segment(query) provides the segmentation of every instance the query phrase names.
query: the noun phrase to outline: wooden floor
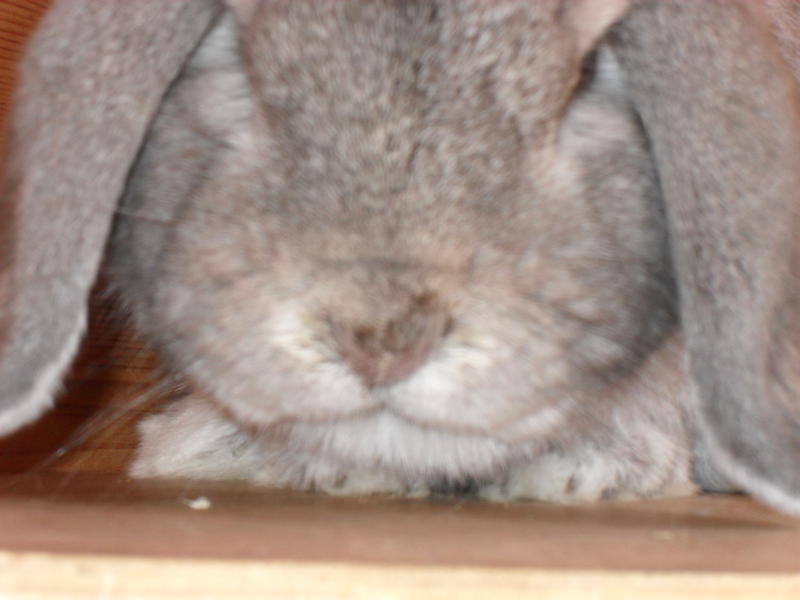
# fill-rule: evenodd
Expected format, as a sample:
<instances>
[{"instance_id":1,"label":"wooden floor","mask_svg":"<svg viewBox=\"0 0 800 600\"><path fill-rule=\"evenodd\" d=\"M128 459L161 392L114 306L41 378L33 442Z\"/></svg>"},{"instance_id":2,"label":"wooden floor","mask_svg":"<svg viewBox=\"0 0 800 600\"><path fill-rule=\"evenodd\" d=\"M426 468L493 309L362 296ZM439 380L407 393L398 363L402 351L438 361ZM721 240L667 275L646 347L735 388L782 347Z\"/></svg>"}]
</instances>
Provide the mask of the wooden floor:
<instances>
[{"instance_id":1,"label":"wooden floor","mask_svg":"<svg viewBox=\"0 0 800 600\"><path fill-rule=\"evenodd\" d=\"M256 559L275 561L312 561L431 566L501 567L505 568L701 572L800 573L800 523L767 510L745 498L726 496L571 507L535 503L496 505L474 500L418 500L375 498L348 499L227 484L133 481L114 475L48 473L0 476L0 548L11 551L108 554L181 558Z\"/></svg>"},{"instance_id":2,"label":"wooden floor","mask_svg":"<svg viewBox=\"0 0 800 600\"><path fill-rule=\"evenodd\" d=\"M120 475L52 472L0 476L0 598L196 598L201 592L216 591L209 597L344 598L668 598L800 598L800 522L776 514L743 497L726 496L575 507L540 504L493 505L471 500L426 501L378 498L345 499L232 485L177 482L134 482Z\"/></svg>"}]
</instances>

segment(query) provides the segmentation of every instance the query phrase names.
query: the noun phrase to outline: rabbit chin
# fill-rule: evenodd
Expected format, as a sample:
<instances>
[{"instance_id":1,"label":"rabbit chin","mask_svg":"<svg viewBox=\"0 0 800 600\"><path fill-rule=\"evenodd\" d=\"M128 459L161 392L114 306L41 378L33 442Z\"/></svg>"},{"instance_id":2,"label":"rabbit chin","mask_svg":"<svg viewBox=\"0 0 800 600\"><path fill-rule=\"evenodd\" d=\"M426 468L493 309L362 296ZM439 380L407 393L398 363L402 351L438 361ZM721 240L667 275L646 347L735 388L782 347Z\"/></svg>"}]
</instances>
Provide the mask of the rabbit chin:
<instances>
[{"instance_id":1,"label":"rabbit chin","mask_svg":"<svg viewBox=\"0 0 800 600\"><path fill-rule=\"evenodd\" d=\"M319 423L288 423L253 432L230 420L215 402L190 396L172 405L166 412L148 417L140 424L141 442L129 473L135 477L184 477L209 480L241 480L262 485L321 491L337 495L371 494L375 493L417 496L468 489L490 500L538 499L561 502L581 502L613 497L637 497L691 494L695 489L690 476L690 461L687 447L676 443L669 431L650 427L634 436L638 445L629 441L603 448L588 439L567 448L545 438L521 444L512 444L484 435L446 431L413 423L385 409L339 421Z\"/></svg>"},{"instance_id":2,"label":"rabbit chin","mask_svg":"<svg viewBox=\"0 0 800 600\"><path fill-rule=\"evenodd\" d=\"M519 386L509 392L503 390L502 381L512 377L519 366L515 364L492 364L472 372L474 380L466 376L455 376L453 362L444 359L431 361L411 377L395 384L369 389L347 369L328 365L326 377L317 370L313 379L300 388L283 388L283 399L275 388L251 397L215 396L235 421L250 430L268 431L285 423L294 423L298 429L333 430L339 428L366 439L369 432L381 431L381 436L392 430L397 434L386 438L388 444L399 446L414 440L413 445L425 444L417 436L452 435L454 439L475 440L491 439L503 444L512 444L545 437L565 423L576 403L568 393L557 394L554 388L536 387L526 390Z\"/></svg>"},{"instance_id":3,"label":"rabbit chin","mask_svg":"<svg viewBox=\"0 0 800 600\"><path fill-rule=\"evenodd\" d=\"M337 421L310 423L285 423L258 430L241 426L230 419L216 403L198 397L188 397L173 404L165 412L145 418L140 425L141 442L130 471L134 477L183 477L218 480L245 480L261 484L300 489L315 489L344 494L382 492L410 494L427 492L427 483L433 481L487 480L515 458L531 454L536 448L512 444L485 435L449 431L420 425L384 409Z\"/></svg>"},{"instance_id":4,"label":"rabbit chin","mask_svg":"<svg viewBox=\"0 0 800 600\"><path fill-rule=\"evenodd\" d=\"M369 389L341 361L320 361L300 394L293 393L298 380L246 397L199 393L180 401L162 415L151 416L141 426L142 442L131 472L138 477L189 477L203 479L242 479L256 483L345 494L382 492L412 495L428 494L430 482L490 481L510 464L539 453L549 438L566 423L574 401L567 395L557 400L545 401L518 388L505 395L496 377L511 378L520 366L508 361L496 363L497 352L465 350L449 346L410 377L395 384ZM277 397L279 389L296 402L290 403ZM281 413L272 406L291 407Z\"/></svg>"}]
</instances>

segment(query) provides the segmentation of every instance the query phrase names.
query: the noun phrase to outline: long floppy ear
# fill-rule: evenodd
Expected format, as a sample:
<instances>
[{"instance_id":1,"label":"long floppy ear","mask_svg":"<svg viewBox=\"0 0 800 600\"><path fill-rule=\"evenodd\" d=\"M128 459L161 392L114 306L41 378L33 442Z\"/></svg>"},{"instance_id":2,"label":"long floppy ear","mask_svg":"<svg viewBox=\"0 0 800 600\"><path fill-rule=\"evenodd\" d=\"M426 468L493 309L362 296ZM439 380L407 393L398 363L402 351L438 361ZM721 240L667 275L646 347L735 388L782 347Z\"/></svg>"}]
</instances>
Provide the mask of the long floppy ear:
<instances>
[{"instance_id":1,"label":"long floppy ear","mask_svg":"<svg viewBox=\"0 0 800 600\"><path fill-rule=\"evenodd\" d=\"M690 369L699 394L700 429L716 464L736 485L782 510L800 513L800 222L800 100L797 85L773 37L763 3L740 0L643 0L615 29L611 39L650 142L664 194L681 303L681 318L687 339Z\"/></svg>"},{"instance_id":2,"label":"long floppy ear","mask_svg":"<svg viewBox=\"0 0 800 600\"><path fill-rule=\"evenodd\" d=\"M0 435L12 431L34 418L51 404L54 392L75 353L85 327L88 293L97 273L117 201L147 129L165 91L222 8L216 0L58 0L32 38L21 66L20 82L12 115L0 189Z\"/></svg>"}]
</instances>

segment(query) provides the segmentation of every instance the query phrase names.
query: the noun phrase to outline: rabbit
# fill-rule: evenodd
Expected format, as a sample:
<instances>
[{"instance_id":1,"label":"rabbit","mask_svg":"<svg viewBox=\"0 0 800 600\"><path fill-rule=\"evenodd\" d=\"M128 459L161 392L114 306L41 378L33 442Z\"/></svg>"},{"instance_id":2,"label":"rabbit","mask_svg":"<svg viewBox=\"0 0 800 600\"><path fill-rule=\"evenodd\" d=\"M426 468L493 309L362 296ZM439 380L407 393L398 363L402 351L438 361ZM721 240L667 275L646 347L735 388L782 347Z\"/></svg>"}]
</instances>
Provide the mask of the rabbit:
<instances>
[{"instance_id":1,"label":"rabbit","mask_svg":"<svg viewBox=\"0 0 800 600\"><path fill-rule=\"evenodd\" d=\"M488 500L573 502L683 495L702 489L745 491L785 512L800 512L800 426L796 413L795 196L800 188L800 144L793 7L787 2L624 0L305 2L242 0L117 3L57 1L29 46L10 127L11 143L2 178L5 219L0 350L0 432L14 431L48 408L85 328L87 294L104 260L113 285L137 327L185 385L182 396L162 413L144 419L131 475L229 479L338 494L427 495L468 491Z\"/></svg>"}]
</instances>

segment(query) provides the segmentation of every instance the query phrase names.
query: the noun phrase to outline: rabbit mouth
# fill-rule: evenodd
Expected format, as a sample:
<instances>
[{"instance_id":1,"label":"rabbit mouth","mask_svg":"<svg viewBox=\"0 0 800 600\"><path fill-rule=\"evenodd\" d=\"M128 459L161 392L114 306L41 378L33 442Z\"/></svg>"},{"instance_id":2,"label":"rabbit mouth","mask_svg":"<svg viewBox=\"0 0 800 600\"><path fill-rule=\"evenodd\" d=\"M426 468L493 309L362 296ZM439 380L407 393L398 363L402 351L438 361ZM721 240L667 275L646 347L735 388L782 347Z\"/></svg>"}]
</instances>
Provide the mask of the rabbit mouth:
<instances>
[{"instance_id":1,"label":"rabbit mouth","mask_svg":"<svg viewBox=\"0 0 800 600\"><path fill-rule=\"evenodd\" d=\"M294 423L282 429L279 436L290 444L296 444L306 452L321 452L330 458L335 457L344 462L367 463L379 462L391 471L426 473L439 473L457 477L465 474L478 475L490 473L513 456L531 450L535 445L513 445L488 435L424 426L386 410L378 410L366 415L333 423ZM269 444L272 432L266 432L261 441Z\"/></svg>"},{"instance_id":2,"label":"rabbit mouth","mask_svg":"<svg viewBox=\"0 0 800 600\"><path fill-rule=\"evenodd\" d=\"M250 354L251 360L220 361L214 344L198 349L197 359L187 364L187 375L246 427L267 428L277 423L330 423L357 419L383 411L416 426L440 430L518 439L531 439L547 433L562 424L572 399L570 358L556 341L543 339L516 328L516 337L462 320L445 337L436 332L436 346L414 345L411 359L401 354L407 349L400 344L399 357L388 357L388 367L381 363L384 358L379 353L367 367L358 363L364 356L348 346L352 341L333 338L326 324L295 311L285 311L238 337L237 355ZM386 352L388 343L375 344L369 338L357 341L371 351L373 345ZM449 323L435 323L445 331Z\"/></svg>"},{"instance_id":3,"label":"rabbit mouth","mask_svg":"<svg viewBox=\"0 0 800 600\"><path fill-rule=\"evenodd\" d=\"M301 391L294 409L285 410L286 404L274 396L274 390L260 397L216 396L239 423L258 431L286 424L305 425L345 424L387 418L420 430L458 435L487 437L503 443L519 443L548 435L564 423L576 402L569 394L547 394L528 389L502 390L502 377L498 380L488 377L479 385L452 376L453 363L441 359L434 360L406 379L389 385L370 388L360 383L357 377L343 369L326 383L317 382ZM494 370L503 370L494 365L486 365ZM508 366L512 371L516 368L514 364ZM336 396L339 390L344 396Z\"/></svg>"}]
</instances>

